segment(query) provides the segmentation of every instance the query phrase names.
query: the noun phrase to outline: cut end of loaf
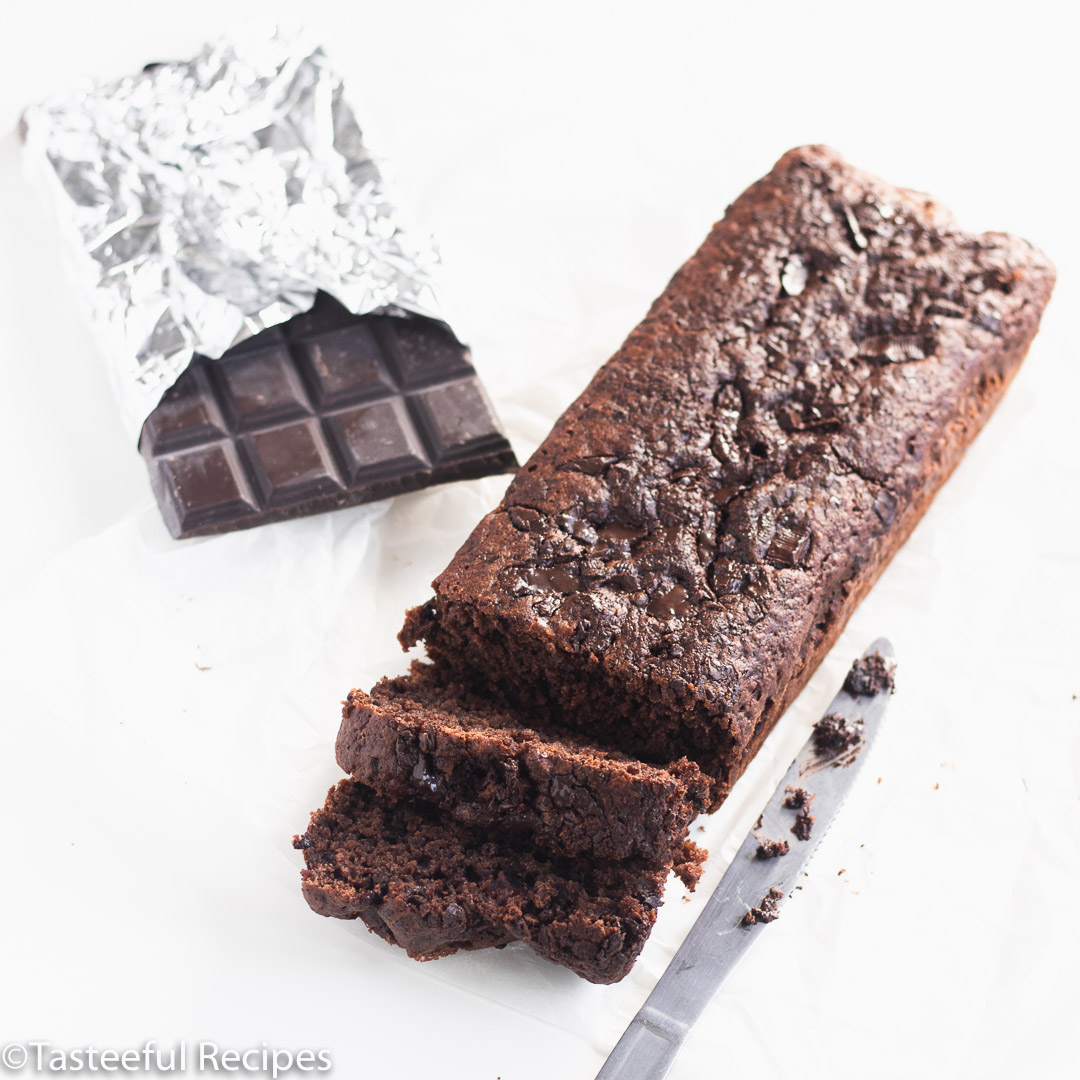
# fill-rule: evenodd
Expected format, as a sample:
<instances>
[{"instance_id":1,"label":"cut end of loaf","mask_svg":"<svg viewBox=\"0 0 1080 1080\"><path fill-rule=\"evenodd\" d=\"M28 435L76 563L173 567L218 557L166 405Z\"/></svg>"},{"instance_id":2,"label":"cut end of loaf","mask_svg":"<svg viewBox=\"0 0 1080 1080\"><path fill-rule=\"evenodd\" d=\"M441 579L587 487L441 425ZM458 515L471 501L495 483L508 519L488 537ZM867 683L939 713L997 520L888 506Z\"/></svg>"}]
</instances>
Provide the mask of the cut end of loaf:
<instances>
[{"instance_id":1,"label":"cut end of loaf","mask_svg":"<svg viewBox=\"0 0 1080 1080\"><path fill-rule=\"evenodd\" d=\"M313 814L308 830L293 842L304 853L303 892L310 906L321 915L344 919L362 919L372 931L421 960L459 952L522 940L541 956L563 965L592 982L611 983L624 977L640 953L662 903L667 869L627 863L561 859L542 854L526 839L495 835L456 824L422 801L391 803L356 781L344 780L329 792L325 806ZM700 873L700 856L687 848L690 862L684 873Z\"/></svg>"},{"instance_id":2,"label":"cut end of loaf","mask_svg":"<svg viewBox=\"0 0 1080 1080\"><path fill-rule=\"evenodd\" d=\"M390 799L419 798L429 801L463 824L530 835L538 845L565 856L587 855L610 860L639 858L659 865L671 865L687 835L689 823L708 803L709 785L697 766L683 758L658 767L588 741L541 714L500 706L469 692L435 667L416 663L408 676L380 681L369 694L354 690L346 701L336 747L338 764L348 773Z\"/></svg>"}]
</instances>

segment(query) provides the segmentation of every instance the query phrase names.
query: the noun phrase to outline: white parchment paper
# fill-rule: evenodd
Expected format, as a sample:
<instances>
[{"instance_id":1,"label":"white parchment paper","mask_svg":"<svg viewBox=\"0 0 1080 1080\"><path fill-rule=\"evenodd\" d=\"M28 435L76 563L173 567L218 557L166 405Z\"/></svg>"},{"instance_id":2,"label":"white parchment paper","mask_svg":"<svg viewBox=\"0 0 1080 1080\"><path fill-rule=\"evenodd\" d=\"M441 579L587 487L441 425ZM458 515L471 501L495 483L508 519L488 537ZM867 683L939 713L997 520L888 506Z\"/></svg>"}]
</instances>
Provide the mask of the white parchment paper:
<instances>
[{"instance_id":1,"label":"white parchment paper","mask_svg":"<svg viewBox=\"0 0 1080 1080\"><path fill-rule=\"evenodd\" d=\"M7 917L30 932L6 936L5 970L25 991L14 1012L29 1026L47 1001L55 1039L214 1037L330 1046L343 1076L394 1057L376 1041L381 1031L404 1037L419 1023L448 1047L435 1070L418 1058L397 1076L590 1076L652 986L852 658L879 632L892 636L900 659L897 693L868 770L789 905L719 994L674 1073L687 1079L722 1056L727 1076L786 1077L807 1061L834 1062L836 1075L866 1075L845 1063L888 1052L887 1076L910 1075L922 1057L912 1033L936 1040L935 1075L954 1075L1003 1055L1020 1069L1030 1033L1067 1018L1066 999L1043 991L1078 946L1070 890L1076 884L1079 754L1075 618L1075 545L1061 507L1047 496L1076 479L1072 462L1042 461L1037 484L1017 446L1032 444L1056 407L1044 393L1056 355L1045 339L1009 399L723 809L693 833L712 852L707 876L693 898L673 882L653 937L632 974L617 987L594 987L516 947L416 965L359 926L319 919L302 902L291 838L339 775L331 753L342 695L408 663L393 641L405 605L426 598L427 584L502 490L504 478L459 484L378 505L179 545L166 535L152 504L65 553L19 590L6 611L0 696L6 711L0 797L13 860ZM574 370L503 402L523 451L553 417L525 403L572 396L581 373Z\"/></svg>"},{"instance_id":2,"label":"white parchment paper","mask_svg":"<svg viewBox=\"0 0 1080 1080\"><path fill-rule=\"evenodd\" d=\"M210 540L174 543L159 522L143 470L85 356L92 343L59 272L59 252L44 244L37 199L19 179L14 136L0 142L0 352L11 397L0 430L0 709L0 1041L42 1039L68 1046L211 1040L227 1047L327 1048L342 1080L589 1080L661 972L853 657L879 633L892 637L900 660L898 690L865 773L779 920L767 928L696 1027L673 1074L676 1080L1074 1076L1080 954L1080 630L1080 561L1076 232L1067 128L1072 41L1035 2L1006 21L936 4L896 11L863 5L655 6L558 4L499 17L473 4L362 5L325 2L318 17L388 140L409 203L441 239L451 295L464 309L478 367L523 459L734 197L790 146L820 138L889 180L934 191L966 227L1015 229L1045 247L1062 273L1039 339L1001 408L726 804L695 836L712 851L705 880L689 901L674 884L641 961L621 985L596 988L516 947L417 965L360 927L314 916L299 895L300 856L288 844L338 775L331 750L343 693L407 665L394 640L404 607L417 601L506 483L498 477ZM123 0L71 10L59 35L53 6L25 7L0 77L0 112L11 120L74 71L117 76L152 58L189 55L221 26L220 3L188 0L181 19ZM353 48L362 39L405 40L409 50Z\"/></svg>"}]
</instances>

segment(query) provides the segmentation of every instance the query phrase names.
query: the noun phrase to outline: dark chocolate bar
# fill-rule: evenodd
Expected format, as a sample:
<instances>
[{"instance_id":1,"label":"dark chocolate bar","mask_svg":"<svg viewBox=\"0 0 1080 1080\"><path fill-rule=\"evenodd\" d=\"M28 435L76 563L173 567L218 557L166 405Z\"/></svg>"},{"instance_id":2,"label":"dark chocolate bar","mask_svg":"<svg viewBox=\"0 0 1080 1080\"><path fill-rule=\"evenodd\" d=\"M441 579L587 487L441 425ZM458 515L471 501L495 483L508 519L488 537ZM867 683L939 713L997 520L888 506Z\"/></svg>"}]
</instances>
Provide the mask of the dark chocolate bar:
<instances>
[{"instance_id":1,"label":"dark chocolate bar","mask_svg":"<svg viewBox=\"0 0 1080 1080\"><path fill-rule=\"evenodd\" d=\"M139 447L148 464L152 485L168 529L177 538L214 534L362 503L444 482L515 470L518 463L471 363L469 352L442 323L416 316L353 315L328 295L320 294L313 309L249 339L214 361L198 355L144 423Z\"/></svg>"}]
</instances>

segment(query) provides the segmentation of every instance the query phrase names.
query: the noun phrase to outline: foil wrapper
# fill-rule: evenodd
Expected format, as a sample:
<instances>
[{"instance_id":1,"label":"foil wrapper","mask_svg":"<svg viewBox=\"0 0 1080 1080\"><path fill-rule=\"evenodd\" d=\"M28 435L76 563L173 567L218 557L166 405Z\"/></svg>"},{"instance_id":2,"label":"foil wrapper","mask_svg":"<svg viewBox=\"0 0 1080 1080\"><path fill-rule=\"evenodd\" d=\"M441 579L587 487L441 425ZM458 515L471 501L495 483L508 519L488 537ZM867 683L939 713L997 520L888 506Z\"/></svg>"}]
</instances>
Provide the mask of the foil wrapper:
<instances>
[{"instance_id":1,"label":"foil wrapper","mask_svg":"<svg viewBox=\"0 0 1080 1080\"><path fill-rule=\"evenodd\" d=\"M196 353L215 358L251 335L311 308L318 290L328 292L356 314L383 311L443 317L432 275L439 258L431 239L409 225L388 191L384 165L374 156L340 79L319 45L302 34L274 30L213 42L191 61L150 65L139 74L108 83L83 82L24 112L22 127L30 166L53 202L89 300L90 314L109 358L125 421L137 440L144 421Z\"/></svg>"}]
</instances>

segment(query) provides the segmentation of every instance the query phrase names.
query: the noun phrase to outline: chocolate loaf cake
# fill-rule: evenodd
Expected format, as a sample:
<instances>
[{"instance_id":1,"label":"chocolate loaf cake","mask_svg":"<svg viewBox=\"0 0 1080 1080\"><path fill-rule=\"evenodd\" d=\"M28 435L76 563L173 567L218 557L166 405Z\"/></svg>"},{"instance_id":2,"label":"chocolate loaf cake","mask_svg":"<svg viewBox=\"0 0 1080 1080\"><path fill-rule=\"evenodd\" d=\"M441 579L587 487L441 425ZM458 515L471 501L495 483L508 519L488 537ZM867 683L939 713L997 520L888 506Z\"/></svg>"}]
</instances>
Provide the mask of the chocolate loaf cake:
<instances>
[{"instance_id":1,"label":"chocolate loaf cake","mask_svg":"<svg viewBox=\"0 0 1080 1080\"><path fill-rule=\"evenodd\" d=\"M714 799L722 799L927 507L1003 394L1036 332L1056 275L1046 257L1025 242L1002 234L965 235L933 199L871 178L821 146L793 150L736 201L631 335L570 408L434 584L435 598L409 614L400 638L406 648L422 639L436 665L494 700L542 710L596 740L657 764L688 756L712 777Z\"/></svg>"},{"instance_id":2,"label":"chocolate loaf cake","mask_svg":"<svg viewBox=\"0 0 1080 1080\"><path fill-rule=\"evenodd\" d=\"M466 825L530 835L535 843L561 856L590 855L604 860L637 858L656 866L672 865L686 839L689 822L708 805L708 785L697 766L683 758L661 769L590 745L568 732L535 726L543 722L490 703L455 685L438 682L429 665L414 664L411 676L381 680L368 695L356 689L348 695L336 746L338 763L348 774L391 799L424 798Z\"/></svg>"},{"instance_id":3,"label":"chocolate loaf cake","mask_svg":"<svg viewBox=\"0 0 1080 1080\"><path fill-rule=\"evenodd\" d=\"M471 829L440 814L433 805L419 800L392 803L356 781L344 780L329 792L325 806L313 814L307 831L293 842L304 853L303 892L311 908L321 915L345 919L361 918L372 931L421 960L522 940L541 956L567 967L592 982L611 984L629 971L647 939L662 900L667 868L648 867L637 861L612 862L547 856L534 849L527 839ZM700 855L688 844L687 859L700 865Z\"/></svg>"}]
</instances>

